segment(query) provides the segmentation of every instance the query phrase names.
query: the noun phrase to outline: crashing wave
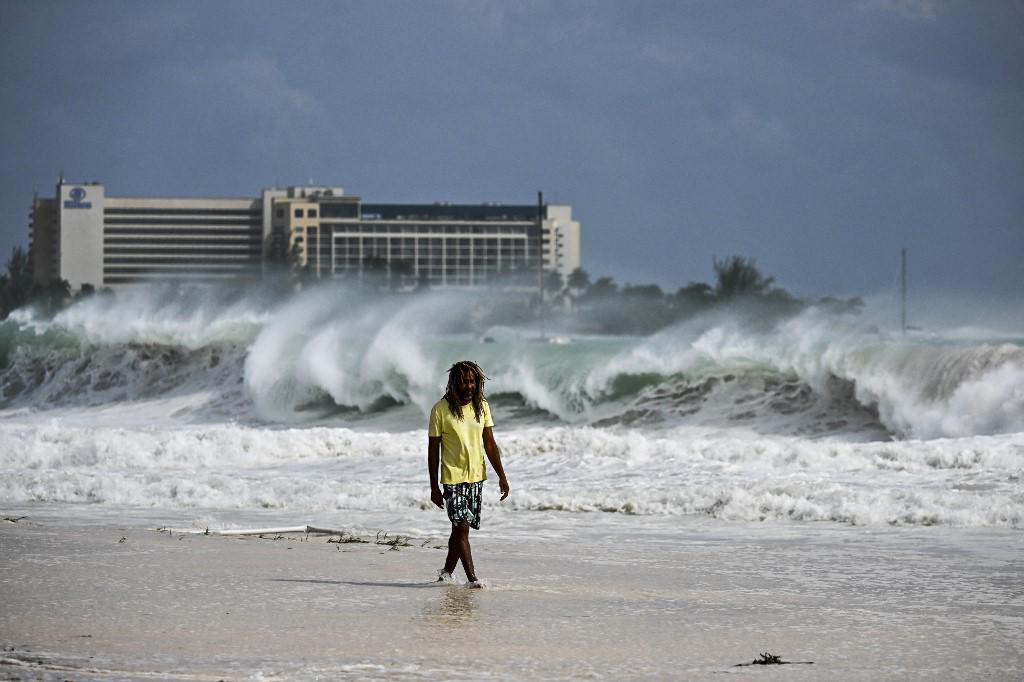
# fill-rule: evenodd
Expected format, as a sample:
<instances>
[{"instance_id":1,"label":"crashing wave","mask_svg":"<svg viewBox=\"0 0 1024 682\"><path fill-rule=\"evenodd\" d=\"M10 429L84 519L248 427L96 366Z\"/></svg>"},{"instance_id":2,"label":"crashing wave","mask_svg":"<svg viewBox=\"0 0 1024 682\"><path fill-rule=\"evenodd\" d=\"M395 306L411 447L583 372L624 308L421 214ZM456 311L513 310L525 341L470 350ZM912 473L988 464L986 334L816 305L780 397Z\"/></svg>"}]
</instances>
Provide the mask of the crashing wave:
<instances>
[{"instance_id":1,"label":"crashing wave","mask_svg":"<svg viewBox=\"0 0 1024 682\"><path fill-rule=\"evenodd\" d=\"M0 407L45 410L57 407L110 405L194 394L190 418L201 419L203 410L243 420L258 418L269 423L346 421L407 406L407 415L424 415L443 390L444 372L454 359L472 357L488 369L491 394L507 400L508 413L517 424L548 423L665 429L679 424L737 426L758 432L812 436L852 434L859 438L939 438L1024 431L1024 348L1013 343L967 345L891 338L855 319L813 311L772 323L725 313L690 320L648 337L584 337L569 345L531 343L527 334L506 334L492 343L479 343L477 334L465 333L467 314L479 304L469 295L448 292L372 301L352 291L319 288L279 303L244 298L196 301L172 292L135 292L115 301L101 297L74 305L50 321L19 313L0 326L0 349L7 365L0 375ZM396 421L396 428L413 428L410 421Z\"/></svg>"}]
</instances>

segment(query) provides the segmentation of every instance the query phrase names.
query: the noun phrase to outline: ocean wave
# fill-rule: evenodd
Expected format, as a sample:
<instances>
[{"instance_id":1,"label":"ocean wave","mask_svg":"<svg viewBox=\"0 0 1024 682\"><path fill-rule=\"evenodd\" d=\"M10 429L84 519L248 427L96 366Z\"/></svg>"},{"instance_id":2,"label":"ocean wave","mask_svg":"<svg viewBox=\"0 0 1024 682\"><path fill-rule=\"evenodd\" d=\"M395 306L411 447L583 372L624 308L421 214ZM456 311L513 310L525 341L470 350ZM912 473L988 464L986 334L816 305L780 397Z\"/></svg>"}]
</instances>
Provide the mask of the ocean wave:
<instances>
[{"instance_id":1,"label":"ocean wave","mask_svg":"<svg viewBox=\"0 0 1024 682\"><path fill-rule=\"evenodd\" d=\"M255 292L197 284L189 285L155 285L127 288L116 296L96 295L78 301L61 311L53 318L42 316L32 308L23 308L12 313L10 320L24 330L41 336L56 331L89 346L133 344L174 346L195 349L210 345L235 344L249 342L269 320L277 303L267 292Z\"/></svg>"},{"instance_id":2,"label":"ocean wave","mask_svg":"<svg viewBox=\"0 0 1024 682\"><path fill-rule=\"evenodd\" d=\"M126 344L101 347L70 346L43 350L20 348L15 352L9 367L0 374L0 403L6 407L51 411L59 408L109 406L140 401L209 394L209 400L198 402L190 400L192 413L205 412L208 418L242 415L248 401L241 383L241 374L245 356L244 346L207 346L192 350L176 346Z\"/></svg>"},{"instance_id":3,"label":"ocean wave","mask_svg":"<svg viewBox=\"0 0 1024 682\"><path fill-rule=\"evenodd\" d=\"M0 408L44 410L148 400L159 396L206 395L175 415L187 421L201 419L205 409L219 417L280 423L354 419L405 405L424 415L443 391L446 369L456 358L474 358L488 370L491 395L509 396L517 423L556 421L567 424L665 429L680 425L736 425L764 433L820 437L843 433L853 438L939 438L1024 432L1024 347L1014 343L972 344L892 337L856 317L832 315L813 309L787 319L768 321L745 314L722 312L689 320L648 337L583 337L563 345L538 342L527 333L504 329L487 344L471 332L471 322L488 304L470 293L446 292L373 300L353 290L320 287L282 302L244 297L184 295L174 290L128 292L115 300L99 296L72 306L52 320L40 320L21 310L0 326L0 347L7 364L0 376Z\"/></svg>"},{"instance_id":4,"label":"ocean wave","mask_svg":"<svg viewBox=\"0 0 1024 682\"><path fill-rule=\"evenodd\" d=\"M756 435L710 429L678 428L658 434L577 427L522 428L498 433L514 493L502 506L488 496L488 506L512 514L546 511L672 516L700 515L729 520L825 521L861 525L928 525L1021 527L1024 522L1024 443L1019 434L938 440L859 443ZM394 511L409 514L428 509L423 432L367 433L341 428L266 429L231 425L170 429L86 427L55 420L33 425L0 424L0 447L6 452L0 499L5 504L48 502L181 508L278 509L300 513L331 510Z\"/></svg>"}]
</instances>

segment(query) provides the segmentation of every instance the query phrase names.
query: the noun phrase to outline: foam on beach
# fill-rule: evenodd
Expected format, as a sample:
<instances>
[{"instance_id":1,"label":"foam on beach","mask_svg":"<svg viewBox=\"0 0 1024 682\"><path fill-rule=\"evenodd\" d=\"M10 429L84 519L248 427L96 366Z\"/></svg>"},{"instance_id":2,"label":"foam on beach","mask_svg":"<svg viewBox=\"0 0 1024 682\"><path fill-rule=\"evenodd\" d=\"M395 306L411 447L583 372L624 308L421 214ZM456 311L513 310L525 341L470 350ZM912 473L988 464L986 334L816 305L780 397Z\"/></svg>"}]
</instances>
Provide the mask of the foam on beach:
<instances>
[{"instance_id":1,"label":"foam on beach","mask_svg":"<svg viewBox=\"0 0 1024 682\"><path fill-rule=\"evenodd\" d=\"M1024 468L1024 442L1016 435L935 440L856 443L758 435L736 431L683 428L650 434L635 430L564 427L515 429L502 435L503 454L515 478L511 497L502 505L486 496L487 507L504 516L536 511L597 512L644 516L705 516L736 521L827 521L859 525L946 525L962 527L1020 527L1024 522L1024 499L1019 492ZM0 422L0 446L6 454L6 475L0 479L0 499L16 504L35 502L187 509L275 509L291 514L383 510L405 515L413 526L428 507L424 492L425 440L421 432L385 433L336 428L273 429L227 424L173 428L93 427L52 419L32 423Z\"/></svg>"}]
</instances>

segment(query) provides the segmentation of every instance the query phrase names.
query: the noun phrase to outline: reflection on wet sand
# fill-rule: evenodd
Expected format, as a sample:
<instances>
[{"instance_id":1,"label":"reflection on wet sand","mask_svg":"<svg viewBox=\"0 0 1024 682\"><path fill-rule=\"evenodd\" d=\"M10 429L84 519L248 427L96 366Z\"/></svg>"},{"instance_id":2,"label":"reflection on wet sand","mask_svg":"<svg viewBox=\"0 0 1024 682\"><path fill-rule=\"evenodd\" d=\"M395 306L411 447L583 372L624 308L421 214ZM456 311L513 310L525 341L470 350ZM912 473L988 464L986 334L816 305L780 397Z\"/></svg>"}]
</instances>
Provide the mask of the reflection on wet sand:
<instances>
[{"instance_id":1,"label":"reflection on wet sand","mask_svg":"<svg viewBox=\"0 0 1024 682\"><path fill-rule=\"evenodd\" d=\"M475 620L478 613L478 600L479 590L470 589L459 586L453 586L443 589L439 599L429 601L424 610L423 616L430 621L447 625L453 627L460 627Z\"/></svg>"}]
</instances>

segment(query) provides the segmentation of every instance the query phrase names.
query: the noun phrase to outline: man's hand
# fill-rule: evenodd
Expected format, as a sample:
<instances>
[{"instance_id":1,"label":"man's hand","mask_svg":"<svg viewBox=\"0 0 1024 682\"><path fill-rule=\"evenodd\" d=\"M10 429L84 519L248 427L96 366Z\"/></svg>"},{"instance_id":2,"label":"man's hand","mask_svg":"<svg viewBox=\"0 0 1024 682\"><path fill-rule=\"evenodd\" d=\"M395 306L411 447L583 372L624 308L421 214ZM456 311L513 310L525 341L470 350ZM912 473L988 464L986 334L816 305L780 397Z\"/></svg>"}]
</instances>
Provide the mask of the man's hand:
<instances>
[{"instance_id":1,"label":"man's hand","mask_svg":"<svg viewBox=\"0 0 1024 682\"><path fill-rule=\"evenodd\" d=\"M431 494L431 501L437 506L444 509L444 501L442 492L438 482L438 469L440 461L441 449L441 436L428 436L428 474L430 482Z\"/></svg>"},{"instance_id":2,"label":"man's hand","mask_svg":"<svg viewBox=\"0 0 1024 682\"><path fill-rule=\"evenodd\" d=\"M509 494L509 485L505 475L501 461L500 450L494 438L492 427L487 426L483 430L483 442L486 455L492 467L499 476L499 485L501 493L501 501L505 500Z\"/></svg>"}]
</instances>

